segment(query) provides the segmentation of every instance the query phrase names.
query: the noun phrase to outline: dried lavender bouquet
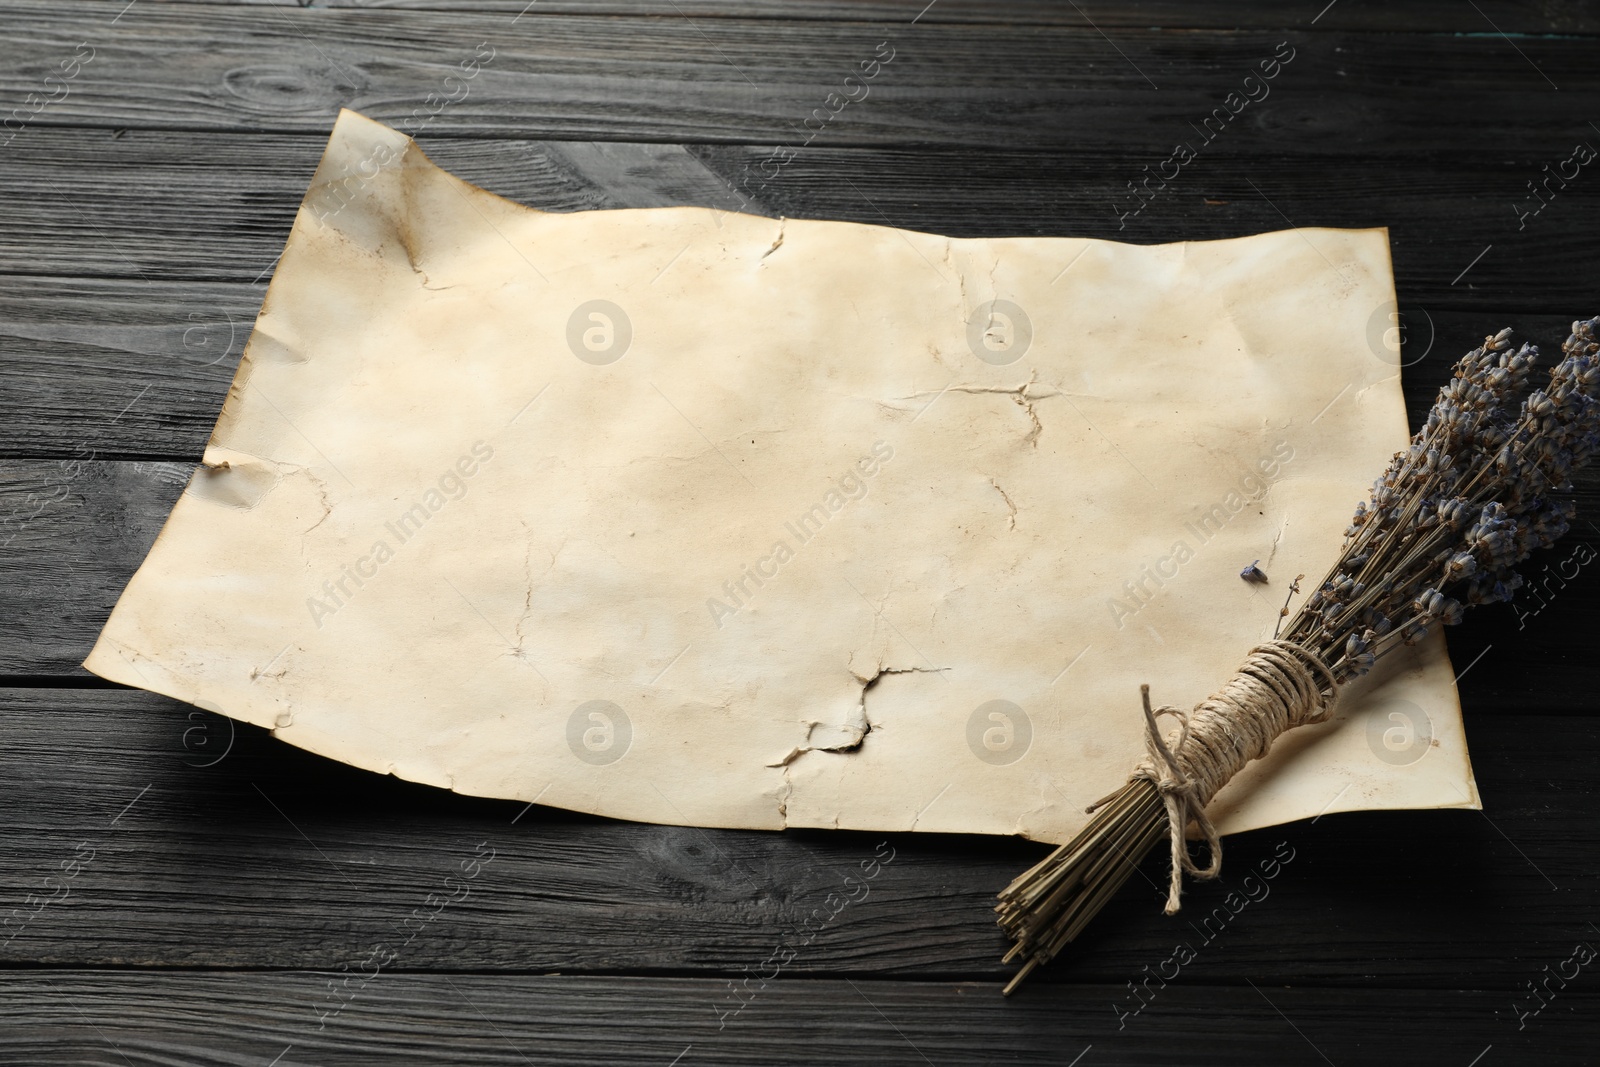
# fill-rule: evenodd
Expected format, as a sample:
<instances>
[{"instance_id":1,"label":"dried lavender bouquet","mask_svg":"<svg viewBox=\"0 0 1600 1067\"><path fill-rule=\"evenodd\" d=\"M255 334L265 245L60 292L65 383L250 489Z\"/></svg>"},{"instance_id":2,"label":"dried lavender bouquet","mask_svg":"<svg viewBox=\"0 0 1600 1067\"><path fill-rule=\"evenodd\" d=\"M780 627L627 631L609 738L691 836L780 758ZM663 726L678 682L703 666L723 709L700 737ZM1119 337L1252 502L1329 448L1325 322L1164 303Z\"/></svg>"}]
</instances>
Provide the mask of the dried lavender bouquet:
<instances>
[{"instance_id":1,"label":"dried lavender bouquet","mask_svg":"<svg viewBox=\"0 0 1600 1067\"><path fill-rule=\"evenodd\" d=\"M1026 961L1004 992L1008 993L1076 937L1162 837L1169 839L1172 863L1166 913L1179 910L1183 871L1202 879L1217 876L1222 860L1221 840L1205 809L1212 797L1251 760L1261 757L1284 731L1328 719L1344 682L1364 674L1395 647L1417 643L1434 625L1459 623L1466 606L1510 600L1522 581L1512 567L1564 535L1575 512L1570 475L1600 450L1600 317L1575 324L1546 386L1523 395L1540 356L1532 344L1513 348L1508 328L1459 360L1423 426L1373 486L1370 500L1357 505L1338 561L1289 622L1273 639L1256 646L1222 689L1190 711L1150 705L1148 686L1141 687L1149 753L1125 784L1089 809L1095 816L1081 833L1015 880L999 896L999 923L1015 942L1004 961ZM1202 869L1191 859L1184 838L1191 820L1209 846L1209 862ZM1164 738L1157 721L1163 715L1177 719L1178 730Z\"/></svg>"}]
</instances>

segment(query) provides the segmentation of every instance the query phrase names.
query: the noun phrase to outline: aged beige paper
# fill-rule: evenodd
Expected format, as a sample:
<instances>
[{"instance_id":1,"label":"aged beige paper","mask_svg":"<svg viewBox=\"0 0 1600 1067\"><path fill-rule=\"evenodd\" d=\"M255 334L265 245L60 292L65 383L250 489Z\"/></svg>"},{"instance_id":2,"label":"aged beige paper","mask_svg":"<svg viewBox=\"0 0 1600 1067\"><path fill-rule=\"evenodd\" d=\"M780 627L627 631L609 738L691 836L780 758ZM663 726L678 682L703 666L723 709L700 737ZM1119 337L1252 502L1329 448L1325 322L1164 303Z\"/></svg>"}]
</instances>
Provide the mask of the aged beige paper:
<instances>
[{"instance_id":1,"label":"aged beige paper","mask_svg":"<svg viewBox=\"0 0 1600 1067\"><path fill-rule=\"evenodd\" d=\"M1138 683L1151 682L1158 702L1187 705L1211 692L1273 626L1294 574L1321 577L1357 500L1407 435L1394 345L1381 329L1394 296L1384 231L1298 230L1223 241L1144 246L1065 238L954 239L870 225L763 218L687 207L552 214L504 201L441 172L404 136L347 111L340 119L298 217L204 459L86 662L93 672L264 726L289 743L365 768L443 787L644 821L735 827L809 826L1018 834L1057 842L1081 827L1084 805L1118 784L1141 754ZM1477 805L1449 663L1438 640L1402 655L1382 683L1351 691L1335 721L1288 738L1216 799L1225 832L1347 809ZM1254 559L1272 579L1263 587L1238 577Z\"/></svg>"}]
</instances>

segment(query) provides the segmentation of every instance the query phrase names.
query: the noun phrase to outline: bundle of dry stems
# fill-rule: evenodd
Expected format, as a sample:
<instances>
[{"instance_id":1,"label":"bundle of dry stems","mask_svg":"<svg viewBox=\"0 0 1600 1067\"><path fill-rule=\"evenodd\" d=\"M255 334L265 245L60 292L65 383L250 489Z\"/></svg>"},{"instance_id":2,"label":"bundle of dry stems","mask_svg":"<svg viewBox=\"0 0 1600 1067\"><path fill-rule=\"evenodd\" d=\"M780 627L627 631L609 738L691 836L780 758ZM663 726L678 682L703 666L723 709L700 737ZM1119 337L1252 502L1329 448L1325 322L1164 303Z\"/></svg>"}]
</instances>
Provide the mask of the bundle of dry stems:
<instances>
[{"instance_id":1,"label":"bundle of dry stems","mask_svg":"<svg viewBox=\"0 0 1600 1067\"><path fill-rule=\"evenodd\" d=\"M1149 753L1124 785L1089 809L1095 815L1082 832L1014 881L999 895L999 923L1015 942L1004 961L1025 961L1004 991L1008 994L1075 938L1163 837L1169 841L1173 860L1166 913L1178 911L1183 872L1210 878L1220 872L1222 845L1204 809L1216 792L1286 730L1323 721L1332 714L1340 688L1399 646L1414 644L1434 626L1458 623L1466 606L1511 600L1522 579L1512 568L1565 534L1575 511L1570 475L1600 451L1600 318L1576 322L1546 385L1524 393L1540 358L1537 347L1513 345L1505 329L1459 360L1422 428L1376 482L1369 500L1357 505L1338 560L1286 625L1256 648L1222 689L1190 711L1151 707L1148 686L1141 687ZM1209 846L1209 863L1201 869L1190 857L1184 837L1192 821ZM1178 730L1164 738L1157 721L1164 715L1178 720Z\"/></svg>"}]
</instances>

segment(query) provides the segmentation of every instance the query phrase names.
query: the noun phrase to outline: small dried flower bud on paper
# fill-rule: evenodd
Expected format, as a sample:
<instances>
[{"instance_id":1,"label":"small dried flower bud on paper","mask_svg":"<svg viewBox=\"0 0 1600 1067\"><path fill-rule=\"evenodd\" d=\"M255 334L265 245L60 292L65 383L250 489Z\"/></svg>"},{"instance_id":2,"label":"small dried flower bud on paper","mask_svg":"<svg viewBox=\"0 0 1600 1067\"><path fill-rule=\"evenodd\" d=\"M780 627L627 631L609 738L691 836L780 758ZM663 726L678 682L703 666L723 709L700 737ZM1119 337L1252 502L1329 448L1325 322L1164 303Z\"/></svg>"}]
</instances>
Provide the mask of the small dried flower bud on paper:
<instances>
[{"instance_id":1,"label":"small dried flower bud on paper","mask_svg":"<svg viewBox=\"0 0 1600 1067\"><path fill-rule=\"evenodd\" d=\"M751 217L688 207L550 214L500 200L439 170L403 135L345 112L305 199L204 460L86 663L96 674L219 710L319 754L437 786L638 820L732 827L816 826L1018 834L1058 842L1082 826L1083 809L1143 755L1138 684L1149 682L1158 701L1186 706L1210 693L1279 619L1280 587L1239 581L1240 559L1275 575L1320 574L1335 556L1352 506L1407 436L1396 353L1383 331L1394 298L1385 232L1314 230L1149 247L1067 238L950 239L878 226ZM1434 638L1349 692L1335 721L1291 735L1221 793L1212 808L1225 832L1353 808L1477 805L1445 647Z\"/></svg>"}]
</instances>

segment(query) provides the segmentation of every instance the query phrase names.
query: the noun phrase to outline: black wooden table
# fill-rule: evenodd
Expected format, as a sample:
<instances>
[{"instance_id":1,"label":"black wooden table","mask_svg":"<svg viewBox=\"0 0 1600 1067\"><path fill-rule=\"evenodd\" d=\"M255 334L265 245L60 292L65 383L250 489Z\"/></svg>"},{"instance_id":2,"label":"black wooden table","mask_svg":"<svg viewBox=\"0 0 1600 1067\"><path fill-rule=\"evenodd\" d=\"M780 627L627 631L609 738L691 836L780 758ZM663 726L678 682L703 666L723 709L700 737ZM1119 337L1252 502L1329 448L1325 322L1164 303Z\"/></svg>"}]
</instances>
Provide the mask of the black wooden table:
<instances>
[{"instance_id":1,"label":"black wooden table","mask_svg":"<svg viewBox=\"0 0 1600 1067\"><path fill-rule=\"evenodd\" d=\"M1550 345L1600 307L1600 10L1579 2L1310 0L1296 5L976 3L971 0L657 0L284 3L6 2L0 4L0 539L0 804L0 1062L7 1064L824 1064L1407 1063L1478 1065L1599 1062L1600 752L1593 598L1600 593L1598 479L1581 484L1588 520L1529 571L1540 593L1474 617L1450 636L1486 811L1346 814L1230 838L1225 879L1193 889L1182 916L1162 917L1155 857L1077 947L1017 997L1004 1001L991 895L1044 849L1026 842L926 835L731 832L630 824L459 796L346 768L174 701L102 683L77 666L199 457L303 192L341 105L409 130L440 165L499 194L550 210L693 203L974 235L1081 235L1144 242L1225 237L1294 226L1389 226L1406 333L1406 390L1414 420L1461 351L1504 324ZM892 856L870 891L777 966L774 957L845 874L874 854ZM1288 853L1268 896L1201 928L1251 869ZM397 950L401 921L438 901L448 876L475 862L473 888ZM889 57L864 92L844 79L872 56ZM777 145L794 152L775 178L760 169ZM482 68L470 82L446 79L473 54ZM1175 978L1169 961L1180 943L1194 951Z\"/></svg>"}]
</instances>

